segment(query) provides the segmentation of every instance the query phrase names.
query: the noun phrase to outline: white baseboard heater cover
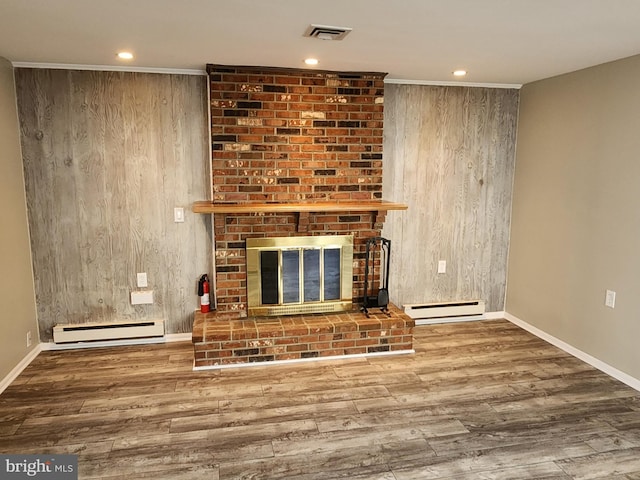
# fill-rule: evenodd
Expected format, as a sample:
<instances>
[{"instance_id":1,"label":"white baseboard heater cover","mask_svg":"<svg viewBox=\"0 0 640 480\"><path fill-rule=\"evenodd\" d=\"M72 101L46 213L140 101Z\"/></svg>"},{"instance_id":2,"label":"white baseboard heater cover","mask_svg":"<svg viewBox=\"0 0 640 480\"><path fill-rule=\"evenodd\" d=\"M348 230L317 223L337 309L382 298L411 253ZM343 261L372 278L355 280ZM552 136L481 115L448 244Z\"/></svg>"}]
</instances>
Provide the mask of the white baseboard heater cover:
<instances>
[{"instance_id":1,"label":"white baseboard heater cover","mask_svg":"<svg viewBox=\"0 0 640 480\"><path fill-rule=\"evenodd\" d=\"M485 313L485 302L482 300L477 300L473 301L445 302L418 304L410 304L404 305L404 312L412 318L417 320L421 319L434 320L440 319L445 321L451 318L469 317L469 319L480 317Z\"/></svg>"},{"instance_id":2,"label":"white baseboard heater cover","mask_svg":"<svg viewBox=\"0 0 640 480\"><path fill-rule=\"evenodd\" d=\"M55 343L92 342L97 341L160 337L164 336L164 320L150 320L148 321L129 321L102 323L68 324L58 324L53 327L53 337Z\"/></svg>"}]
</instances>

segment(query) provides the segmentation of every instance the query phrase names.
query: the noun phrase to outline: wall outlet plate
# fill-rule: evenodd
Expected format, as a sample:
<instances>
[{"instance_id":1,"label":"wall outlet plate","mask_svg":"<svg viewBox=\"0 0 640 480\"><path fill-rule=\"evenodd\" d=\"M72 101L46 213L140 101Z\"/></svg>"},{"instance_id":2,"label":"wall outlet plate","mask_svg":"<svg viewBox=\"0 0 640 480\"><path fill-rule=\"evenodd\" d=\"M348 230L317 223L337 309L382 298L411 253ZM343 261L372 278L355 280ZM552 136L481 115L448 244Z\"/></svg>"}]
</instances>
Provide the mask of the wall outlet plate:
<instances>
[{"instance_id":1,"label":"wall outlet plate","mask_svg":"<svg viewBox=\"0 0 640 480\"><path fill-rule=\"evenodd\" d=\"M138 291L131 291L131 305L149 304L153 304L153 290L140 290Z\"/></svg>"},{"instance_id":2,"label":"wall outlet plate","mask_svg":"<svg viewBox=\"0 0 640 480\"><path fill-rule=\"evenodd\" d=\"M615 307L616 291L606 290L605 302L605 306L606 306L613 309Z\"/></svg>"}]
</instances>

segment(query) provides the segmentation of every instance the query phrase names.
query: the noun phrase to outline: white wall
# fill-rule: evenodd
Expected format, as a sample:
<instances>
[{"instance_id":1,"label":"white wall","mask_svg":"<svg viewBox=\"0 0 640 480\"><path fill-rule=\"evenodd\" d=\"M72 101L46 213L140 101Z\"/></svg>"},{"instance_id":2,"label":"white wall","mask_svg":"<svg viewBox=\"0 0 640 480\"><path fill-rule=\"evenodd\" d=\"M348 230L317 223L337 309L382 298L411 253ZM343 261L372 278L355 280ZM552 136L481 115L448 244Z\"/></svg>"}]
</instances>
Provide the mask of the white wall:
<instances>
[{"instance_id":1,"label":"white wall","mask_svg":"<svg viewBox=\"0 0 640 480\"><path fill-rule=\"evenodd\" d=\"M635 378L640 379L640 227L640 136L638 132L640 115L640 55L526 85L521 92L506 310L511 314L578 349ZM606 289L617 291L615 310L604 306Z\"/></svg>"}]
</instances>

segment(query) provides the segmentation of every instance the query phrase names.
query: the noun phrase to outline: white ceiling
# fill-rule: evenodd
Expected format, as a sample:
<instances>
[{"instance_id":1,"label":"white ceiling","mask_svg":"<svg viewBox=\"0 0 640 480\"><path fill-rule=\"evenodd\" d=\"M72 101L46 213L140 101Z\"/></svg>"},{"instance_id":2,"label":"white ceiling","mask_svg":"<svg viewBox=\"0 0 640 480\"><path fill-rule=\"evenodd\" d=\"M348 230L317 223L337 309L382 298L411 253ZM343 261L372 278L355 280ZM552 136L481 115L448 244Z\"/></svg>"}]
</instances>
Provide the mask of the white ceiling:
<instances>
[{"instance_id":1,"label":"white ceiling","mask_svg":"<svg viewBox=\"0 0 640 480\"><path fill-rule=\"evenodd\" d=\"M640 0L0 0L0 55L19 65L27 63L117 66L124 65L114 57L117 50L131 49L137 57L126 68L181 69L204 70L206 63L291 67L304 67L303 59L311 55L320 59L319 69L346 71L370 71L389 72L388 79L445 83L455 81L450 72L461 67L470 72L463 82L490 84L522 84L640 53ZM310 23L350 27L354 30L342 41L325 41L302 37Z\"/></svg>"}]
</instances>

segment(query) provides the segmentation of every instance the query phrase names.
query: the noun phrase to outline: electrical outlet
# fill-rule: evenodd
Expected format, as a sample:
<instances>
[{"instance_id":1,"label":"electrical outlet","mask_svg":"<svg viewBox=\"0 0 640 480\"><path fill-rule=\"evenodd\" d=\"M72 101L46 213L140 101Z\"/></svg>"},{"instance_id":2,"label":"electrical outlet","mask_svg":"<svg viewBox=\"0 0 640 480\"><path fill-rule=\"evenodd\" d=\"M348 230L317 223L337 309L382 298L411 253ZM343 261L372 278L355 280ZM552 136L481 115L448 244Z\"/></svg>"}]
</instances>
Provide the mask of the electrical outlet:
<instances>
[{"instance_id":1,"label":"electrical outlet","mask_svg":"<svg viewBox=\"0 0 640 480\"><path fill-rule=\"evenodd\" d=\"M446 262L445 260L441 260L438 262L437 273L440 274L446 273Z\"/></svg>"},{"instance_id":2,"label":"electrical outlet","mask_svg":"<svg viewBox=\"0 0 640 480\"><path fill-rule=\"evenodd\" d=\"M143 288L148 286L148 283L147 274L144 272L140 273L137 273L137 285L139 288Z\"/></svg>"},{"instance_id":3,"label":"electrical outlet","mask_svg":"<svg viewBox=\"0 0 640 480\"><path fill-rule=\"evenodd\" d=\"M605 306L606 306L613 309L615 307L616 291L606 290L605 302Z\"/></svg>"},{"instance_id":4,"label":"electrical outlet","mask_svg":"<svg viewBox=\"0 0 640 480\"><path fill-rule=\"evenodd\" d=\"M30 331L27 332L26 341L26 346L29 347L32 345L32 332Z\"/></svg>"}]
</instances>

